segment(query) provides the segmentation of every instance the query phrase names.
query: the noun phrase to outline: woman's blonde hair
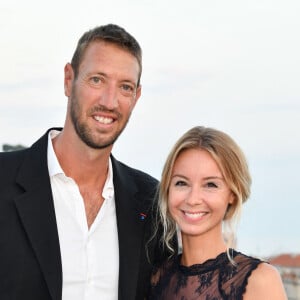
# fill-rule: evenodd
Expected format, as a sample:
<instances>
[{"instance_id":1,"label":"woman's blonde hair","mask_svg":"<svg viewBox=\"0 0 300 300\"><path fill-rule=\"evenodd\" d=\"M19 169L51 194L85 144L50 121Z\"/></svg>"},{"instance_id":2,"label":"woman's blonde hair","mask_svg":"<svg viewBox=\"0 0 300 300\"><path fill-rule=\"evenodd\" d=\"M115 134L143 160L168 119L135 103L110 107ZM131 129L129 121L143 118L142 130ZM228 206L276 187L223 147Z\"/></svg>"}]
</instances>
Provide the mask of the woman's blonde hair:
<instances>
[{"instance_id":1,"label":"woman's blonde hair","mask_svg":"<svg viewBox=\"0 0 300 300\"><path fill-rule=\"evenodd\" d=\"M188 149L200 149L208 151L216 162L222 174L227 185L234 195L234 199L233 203L229 205L224 218L224 237L227 243L228 248L233 246L235 238L233 228L239 217L242 205L250 195L251 177L248 168L247 162L244 153L232 138L224 132L211 128L207 128L202 126L198 126L189 130L176 142L168 156L163 169L159 190L158 205L158 217L163 229L163 233L162 240L164 245L172 252L174 252L172 241L176 232L176 224L169 213L168 204L169 189L174 163L181 152Z\"/></svg>"}]
</instances>

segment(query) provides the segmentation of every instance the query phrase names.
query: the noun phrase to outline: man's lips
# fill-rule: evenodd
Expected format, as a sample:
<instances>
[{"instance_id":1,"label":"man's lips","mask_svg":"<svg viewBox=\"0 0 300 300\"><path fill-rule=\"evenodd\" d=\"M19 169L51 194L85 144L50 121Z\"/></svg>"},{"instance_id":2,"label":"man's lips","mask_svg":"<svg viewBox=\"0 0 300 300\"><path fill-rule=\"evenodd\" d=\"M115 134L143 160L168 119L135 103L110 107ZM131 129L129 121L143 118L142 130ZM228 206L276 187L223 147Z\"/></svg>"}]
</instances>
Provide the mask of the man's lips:
<instances>
[{"instance_id":1,"label":"man's lips","mask_svg":"<svg viewBox=\"0 0 300 300\"><path fill-rule=\"evenodd\" d=\"M114 119L110 117L107 117L95 115L95 116L92 117L98 122L106 125L109 124L113 123Z\"/></svg>"},{"instance_id":2,"label":"man's lips","mask_svg":"<svg viewBox=\"0 0 300 300\"><path fill-rule=\"evenodd\" d=\"M93 107L89 112L89 116L90 116L96 121L101 124L105 125L109 125L116 121L122 117L119 111L115 110L110 110L106 108L101 106L96 106L98 107Z\"/></svg>"}]
</instances>

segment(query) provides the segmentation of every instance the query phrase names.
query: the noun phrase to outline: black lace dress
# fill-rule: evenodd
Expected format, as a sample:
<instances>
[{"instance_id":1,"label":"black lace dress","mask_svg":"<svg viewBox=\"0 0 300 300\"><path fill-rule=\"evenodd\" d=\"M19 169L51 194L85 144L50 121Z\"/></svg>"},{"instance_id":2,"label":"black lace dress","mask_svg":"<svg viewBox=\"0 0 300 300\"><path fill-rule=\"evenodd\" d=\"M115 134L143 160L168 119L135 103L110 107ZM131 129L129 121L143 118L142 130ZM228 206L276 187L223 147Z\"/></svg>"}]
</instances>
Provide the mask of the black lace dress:
<instances>
[{"instance_id":1,"label":"black lace dress","mask_svg":"<svg viewBox=\"0 0 300 300\"><path fill-rule=\"evenodd\" d=\"M230 248L231 255L237 265L233 265L229 260L226 253L222 253L215 258L208 260L202 264L198 264L187 267L180 264L181 255L174 257L155 270L152 276L150 295L148 299L153 300L194 300L198 299L211 300L241 300L246 289L248 279L252 272L263 261L243 254Z\"/></svg>"}]
</instances>

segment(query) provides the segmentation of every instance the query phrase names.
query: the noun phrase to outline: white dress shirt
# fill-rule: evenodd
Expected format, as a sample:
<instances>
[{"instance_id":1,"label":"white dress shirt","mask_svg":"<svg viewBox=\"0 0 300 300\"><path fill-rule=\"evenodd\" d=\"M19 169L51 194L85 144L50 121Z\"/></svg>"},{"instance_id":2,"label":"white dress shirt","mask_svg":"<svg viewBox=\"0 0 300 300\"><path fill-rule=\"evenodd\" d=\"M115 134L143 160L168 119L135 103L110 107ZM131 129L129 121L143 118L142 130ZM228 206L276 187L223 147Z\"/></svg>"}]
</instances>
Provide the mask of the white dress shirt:
<instances>
[{"instance_id":1,"label":"white dress shirt","mask_svg":"<svg viewBox=\"0 0 300 300\"><path fill-rule=\"evenodd\" d=\"M119 248L114 193L112 164L110 159L108 174L102 194L104 201L90 229L88 227L83 198L80 193L78 186L72 178L66 176L61 168L54 151L51 139L55 137L60 132L52 130L49 134L48 143L48 166L53 196L59 238L62 263L63 283L62 300L118 300Z\"/></svg>"}]
</instances>

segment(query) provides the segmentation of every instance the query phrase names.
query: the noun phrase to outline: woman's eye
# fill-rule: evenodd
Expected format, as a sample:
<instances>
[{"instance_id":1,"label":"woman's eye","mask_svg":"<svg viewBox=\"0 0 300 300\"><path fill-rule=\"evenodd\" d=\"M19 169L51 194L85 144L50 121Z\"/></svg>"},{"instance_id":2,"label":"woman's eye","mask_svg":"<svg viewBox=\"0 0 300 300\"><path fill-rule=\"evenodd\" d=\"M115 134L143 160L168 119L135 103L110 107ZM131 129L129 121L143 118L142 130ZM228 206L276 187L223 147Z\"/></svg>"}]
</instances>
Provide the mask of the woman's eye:
<instances>
[{"instance_id":1,"label":"woman's eye","mask_svg":"<svg viewBox=\"0 0 300 300\"><path fill-rule=\"evenodd\" d=\"M185 182L181 180L175 182L175 186L186 186L186 182Z\"/></svg>"},{"instance_id":2,"label":"woman's eye","mask_svg":"<svg viewBox=\"0 0 300 300\"><path fill-rule=\"evenodd\" d=\"M207 187L212 188L217 188L218 186L213 182L207 182L206 185Z\"/></svg>"}]
</instances>

